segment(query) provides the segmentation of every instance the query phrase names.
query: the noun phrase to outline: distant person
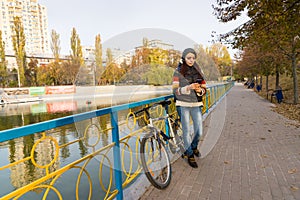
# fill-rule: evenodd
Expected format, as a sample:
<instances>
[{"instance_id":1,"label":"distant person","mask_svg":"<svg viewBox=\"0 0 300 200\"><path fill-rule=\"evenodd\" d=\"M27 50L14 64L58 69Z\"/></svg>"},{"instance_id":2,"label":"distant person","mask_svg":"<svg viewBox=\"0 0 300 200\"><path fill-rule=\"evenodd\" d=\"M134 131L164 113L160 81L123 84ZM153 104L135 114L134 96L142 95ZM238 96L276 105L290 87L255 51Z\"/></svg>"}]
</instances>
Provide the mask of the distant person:
<instances>
[{"instance_id":1,"label":"distant person","mask_svg":"<svg viewBox=\"0 0 300 200\"><path fill-rule=\"evenodd\" d=\"M282 88L279 86L278 85L275 91L275 94L277 101L280 105L281 102L282 104L283 98Z\"/></svg>"},{"instance_id":2,"label":"distant person","mask_svg":"<svg viewBox=\"0 0 300 200\"><path fill-rule=\"evenodd\" d=\"M259 93L262 89L262 86L260 84L256 86L256 89Z\"/></svg>"},{"instance_id":3,"label":"distant person","mask_svg":"<svg viewBox=\"0 0 300 200\"><path fill-rule=\"evenodd\" d=\"M195 50L191 48L188 48L183 51L181 60L177 68L174 73L173 78L173 91L176 104L180 118L182 126L184 143L185 151L182 157L186 158L190 166L196 169L198 166L194 156L200 157L201 155L198 149L198 145L202 131L202 105L203 107L202 97L206 92L206 83L202 72L200 68L195 61L197 56ZM192 118L193 124L194 137L191 142L189 136L192 131L190 129L190 118Z\"/></svg>"},{"instance_id":4,"label":"distant person","mask_svg":"<svg viewBox=\"0 0 300 200\"><path fill-rule=\"evenodd\" d=\"M250 80L252 81L249 83L248 89L253 89L255 85L254 80Z\"/></svg>"}]
</instances>

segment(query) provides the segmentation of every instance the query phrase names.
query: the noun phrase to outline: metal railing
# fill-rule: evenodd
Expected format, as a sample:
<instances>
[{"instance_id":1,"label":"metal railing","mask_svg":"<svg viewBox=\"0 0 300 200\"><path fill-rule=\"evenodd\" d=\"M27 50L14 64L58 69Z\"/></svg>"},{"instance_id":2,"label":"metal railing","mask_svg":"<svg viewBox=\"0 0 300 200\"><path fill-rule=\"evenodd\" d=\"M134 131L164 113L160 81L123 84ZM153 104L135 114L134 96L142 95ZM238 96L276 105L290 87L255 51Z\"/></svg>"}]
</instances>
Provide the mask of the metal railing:
<instances>
[{"instance_id":1,"label":"metal railing","mask_svg":"<svg viewBox=\"0 0 300 200\"><path fill-rule=\"evenodd\" d=\"M0 165L0 178L2 173L11 175L10 177L1 180L2 184L6 183L11 185L5 193L0 195L0 199L17 199L21 198L40 199L70 199L91 199L96 196L99 199L123 199L123 189L131 183L141 174L142 170L139 158L139 141L144 131L144 125L128 120L134 110L152 103L168 99L173 99L173 95L169 95L146 100L105 108L47 121L3 131L0 132L0 146L7 146L9 150L7 154L8 159L4 164ZM204 99L204 104L203 113L209 113L210 108L218 102L229 90L234 85L231 83L210 86ZM173 103L170 107L171 111L177 112ZM6 179L12 183L5 182Z\"/></svg>"}]
</instances>

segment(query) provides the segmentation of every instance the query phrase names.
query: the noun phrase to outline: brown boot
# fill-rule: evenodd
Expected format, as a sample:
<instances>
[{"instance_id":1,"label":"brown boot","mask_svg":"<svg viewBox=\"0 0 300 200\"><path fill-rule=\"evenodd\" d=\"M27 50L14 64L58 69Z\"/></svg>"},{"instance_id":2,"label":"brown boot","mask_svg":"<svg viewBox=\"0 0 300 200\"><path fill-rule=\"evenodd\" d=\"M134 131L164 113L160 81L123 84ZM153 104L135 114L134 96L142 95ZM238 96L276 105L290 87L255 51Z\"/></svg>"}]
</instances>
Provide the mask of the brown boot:
<instances>
[{"instance_id":1,"label":"brown boot","mask_svg":"<svg viewBox=\"0 0 300 200\"><path fill-rule=\"evenodd\" d=\"M198 168L198 166L193 154L189 156L188 157L188 162L190 166L194 168Z\"/></svg>"},{"instance_id":2,"label":"brown boot","mask_svg":"<svg viewBox=\"0 0 300 200\"><path fill-rule=\"evenodd\" d=\"M193 149L193 154L197 157L201 157L201 154L198 149Z\"/></svg>"}]
</instances>

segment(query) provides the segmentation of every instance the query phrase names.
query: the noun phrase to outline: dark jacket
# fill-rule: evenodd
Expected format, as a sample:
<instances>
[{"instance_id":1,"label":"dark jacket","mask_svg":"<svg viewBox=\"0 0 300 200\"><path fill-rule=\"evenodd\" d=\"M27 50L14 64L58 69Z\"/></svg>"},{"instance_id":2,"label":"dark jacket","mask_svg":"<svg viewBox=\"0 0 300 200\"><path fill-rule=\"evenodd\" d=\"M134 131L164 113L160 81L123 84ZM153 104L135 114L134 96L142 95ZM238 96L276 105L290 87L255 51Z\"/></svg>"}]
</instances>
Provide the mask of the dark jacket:
<instances>
[{"instance_id":1,"label":"dark jacket","mask_svg":"<svg viewBox=\"0 0 300 200\"><path fill-rule=\"evenodd\" d=\"M188 67L186 73L185 71L185 75L180 74L181 69L181 65L179 65L175 71L173 77L173 90L175 101L178 99L178 100L188 102L201 102L202 100L202 96L198 96L194 90L191 91L189 95L181 93L181 88L196 82L203 84L205 84L205 81L200 69L196 64L192 67Z\"/></svg>"}]
</instances>

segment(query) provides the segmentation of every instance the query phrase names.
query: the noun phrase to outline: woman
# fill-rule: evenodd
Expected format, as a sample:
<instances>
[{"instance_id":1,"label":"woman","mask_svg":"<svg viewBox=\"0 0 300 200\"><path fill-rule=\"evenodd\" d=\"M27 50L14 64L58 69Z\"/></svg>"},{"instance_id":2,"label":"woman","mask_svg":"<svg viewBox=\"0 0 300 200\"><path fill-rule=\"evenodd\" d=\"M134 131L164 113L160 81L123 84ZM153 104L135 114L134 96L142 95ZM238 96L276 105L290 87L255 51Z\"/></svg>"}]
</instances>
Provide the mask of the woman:
<instances>
[{"instance_id":1,"label":"woman","mask_svg":"<svg viewBox=\"0 0 300 200\"><path fill-rule=\"evenodd\" d=\"M178 110L182 126L183 132L184 145L186 150L183 156L187 158L189 165L194 168L198 167L197 163L195 160L194 156L200 157L201 155L197 147L198 147L199 140L202 133L202 114L201 108L203 105L202 101L202 97L206 92L206 83L203 74L201 70L195 61L197 55L196 54L195 50L191 48L188 48L183 51L181 60L176 71L174 72L173 81L173 88L174 96ZM193 121L193 126L194 136L192 140L193 141L189 141L190 129L190 116Z\"/></svg>"}]
</instances>

